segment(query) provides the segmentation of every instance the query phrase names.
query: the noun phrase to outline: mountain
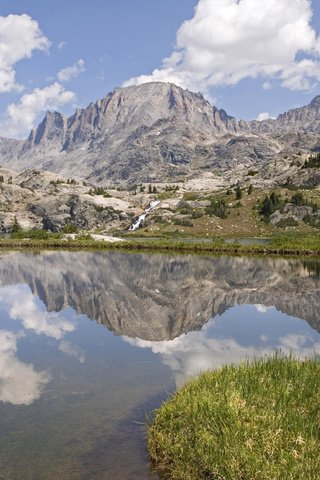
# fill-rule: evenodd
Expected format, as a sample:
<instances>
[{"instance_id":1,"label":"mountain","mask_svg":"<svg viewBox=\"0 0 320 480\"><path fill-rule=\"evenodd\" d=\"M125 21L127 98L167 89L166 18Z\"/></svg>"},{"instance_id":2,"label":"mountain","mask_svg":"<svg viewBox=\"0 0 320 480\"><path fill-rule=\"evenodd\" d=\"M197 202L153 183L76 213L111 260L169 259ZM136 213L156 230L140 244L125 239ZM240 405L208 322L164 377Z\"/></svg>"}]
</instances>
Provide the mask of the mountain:
<instances>
[{"instance_id":1,"label":"mountain","mask_svg":"<svg viewBox=\"0 0 320 480\"><path fill-rule=\"evenodd\" d=\"M274 120L256 121L239 121L213 106L199 93L193 93L169 83L154 82L141 85L115 89L105 97L84 109L78 109L70 118L58 112L48 112L37 128L32 130L28 138L24 141L0 138L0 165L19 171L30 168L52 171L68 177L80 177L96 183L119 182L137 183L142 182L178 180L218 168L222 171L237 167L247 169L251 166L265 171L265 165L288 156L320 149L320 96L316 97L309 105L284 113Z\"/></svg>"}]
</instances>

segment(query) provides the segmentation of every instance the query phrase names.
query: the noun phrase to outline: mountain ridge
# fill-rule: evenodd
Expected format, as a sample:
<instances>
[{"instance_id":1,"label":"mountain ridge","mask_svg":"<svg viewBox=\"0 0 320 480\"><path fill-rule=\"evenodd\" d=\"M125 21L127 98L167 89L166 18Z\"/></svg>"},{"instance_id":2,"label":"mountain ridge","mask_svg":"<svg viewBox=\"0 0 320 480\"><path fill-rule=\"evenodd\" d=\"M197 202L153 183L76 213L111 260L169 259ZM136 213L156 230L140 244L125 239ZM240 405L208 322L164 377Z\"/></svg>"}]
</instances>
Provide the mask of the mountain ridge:
<instances>
[{"instance_id":1,"label":"mountain ridge","mask_svg":"<svg viewBox=\"0 0 320 480\"><path fill-rule=\"evenodd\" d=\"M157 82L152 82L136 86L115 89L104 97L82 109L78 109L69 117L57 112L47 112L37 128L33 129L26 140L19 140L0 138L0 163L5 167L20 171L27 168L37 168L54 172L67 176L77 176L97 183L122 182L132 183L165 180L171 178L177 179L217 168L223 171L232 167L232 159L248 167L253 166L261 168L271 160L279 160L284 156L293 155L301 151L307 154L320 148L320 96L316 96L308 105L280 114L277 118L260 121L238 120L212 105L199 93L194 93L172 84Z\"/></svg>"}]
</instances>

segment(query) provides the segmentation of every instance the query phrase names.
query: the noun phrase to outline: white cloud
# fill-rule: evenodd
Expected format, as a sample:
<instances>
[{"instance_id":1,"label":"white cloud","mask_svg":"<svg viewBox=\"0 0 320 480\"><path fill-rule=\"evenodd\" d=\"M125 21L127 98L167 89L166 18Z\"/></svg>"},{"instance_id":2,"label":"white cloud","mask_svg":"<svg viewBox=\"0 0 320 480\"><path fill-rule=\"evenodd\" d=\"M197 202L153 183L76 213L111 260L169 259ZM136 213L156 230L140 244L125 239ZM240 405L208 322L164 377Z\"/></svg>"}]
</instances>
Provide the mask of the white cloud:
<instances>
[{"instance_id":1,"label":"white cloud","mask_svg":"<svg viewBox=\"0 0 320 480\"><path fill-rule=\"evenodd\" d=\"M74 92L66 90L59 82L54 82L54 83L43 88L36 88L31 92L23 95L17 103L13 103L8 106L6 111L4 120L0 124L2 136L15 137L22 137L28 134L33 127L35 121L39 114L46 112L48 110L56 110L61 106L75 101L76 96Z\"/></svg>"},{"instance_id":2,"label":"white cloud","mask_svg":"<svg viewBox=\"0 0 320 480\"><path fill-rule=\"evenodd\" d=\"M84 363L85 359L85 352L82 350L77 346L66 340L62 340L59 345L59 350L66 354L70 356L72 356L78 359L80 363Z\"/></svg>"},{"instance_id":3,"label":"white cloud","mask_svg":"<svg viewBox=\"0 0 320 480\"><path fill-rule=\"evenodd\" d=\"M273 118L268 112L261 112L258 116L256 120L258 121L262 121Z\"/></svg>"},{"instance_id":4,"label":"white cloud","mask_svg":"<svg viewBox=\"0 0 320 480\"><path fill-rule=\"evenodd\" d=\"M58 45L58 47L60 50L64 48L67 44L67 42L65 41L61 41Z\"/></svg>"},{"instance_id":5,"label":"white cloud","mask_svg":"<svg viewBox=\"0 0 320 480\"><path fill-rule=\"evenodd\" d=\"M193 331L168 341L148 341L137 338L121 337L129 344L142 348L149 348L152 352L161 356L162 362L174 372L176 385L180 386L188 379L208 369L215 369L227 364L237 364L245 360L271 355L276 351L280 351L286 355L291 354L302 359L320 354L320 342L310 327L304 327L303 332L298 324L292 324L292 330L281 336L276 331L270 336L265 333L264 328L269 325L269 320L266 316L262 321L256 324L260 331L251 339L251 343L244 344L241 333L241 328L235 330L233 336L216 336L217 319L212 319L199 331ZM254 306L259 313L265 313L273 308L258 304ZM240 316L237 322L242 322ZM227 318L227 312L224 317Z\"/></svg>"},{"instance_id":6,"label":"white cloud","mask_svg":"<svg viewBox=\"0 0 320 480\"><path fill-rule=\"evenodd\" d=\"M75 326L71 321L61 318L61 314L54 312L47 312L44 306L42 309L36 302L35 298L29 288L20 286L13 286L0 289L0 301L7 306L10 317L14 320L20 320L26 330L33 330L36 334L40 335L42 334L55 339L58 340L62 339L66 333L74 332Z\"/></svg>"},{"instance_id":7,"label":"white cloud","mask_svg":"<svg viewBox=\"0 0 320 480\"><path fill-rule=\"evenodd\" d=\"M265 78L264 88L269 88L269 79L279 79L284 87L294 90L307 90L313 87L314 83L320 81L320 39L311 25L312 7L310 0L269 0L264 2L255 0L199 0L192 19L184 22L177 33L176 49L169 58L163 60L162 67L153 71L151 75L144 75L130 79L125 85L144 83L150 81L158 81L173 82L189 89L206 91L210 87L220 85L233 85L247 77L255 78L260 77ZM309 59L297 60L298 54L308 55Z\"/></svg>"},{"instance_id":8,"label":"white cloud","mask_svg":"<svg viewBox=\"0 0 320 480\"><path fill-rule=\"evenodd\" d=\"M266 81L268 82L264 82L262 86L264 90L270 90L272 89L272 85L271 82Z\"/></svg>"},{"instance_id":9,"label":"white cloud","mask_svg":"<svg viewBox=\"0 0 320 480\"><path fill-rule=\"evenodd\" d=\"M34 50L41 50L46 51L50 45L49 41L42 33L37 22L24 13L23 15L10 15L6 17L0 16L0 92L8 92L15 89L20 91L23 87L16 83L14 65L22 59L31 57Z\"/></svg>"},{"instance_id":10,"label":"white cloud","mask_svg":"<svg viewBox=\"0 0 320 480\"><path fill-rule=\"evenodd\" d=\"M72 78L76 77L80 74L85 71L85 64L84 60L80 59L74 64L75 65L69 66L59 71L57 77L59 81L63 83L66 82L70 81Z\"/></svg>"},{"instance_id":11,"label":"white cloud","mask_svg":"<svg viewBox=\"0 0 320 480\"><path fill-rule=\"evenodd\" d=\"M0 329L0 401L17 405L30 405L35 400L39 398L42 392L43 387L49 382L50 378L46 372L36 372L32 364L26 364L17 359L15 355L17 350L17 342L21 335L6 331Z\"/></svg>"}]
</instances>

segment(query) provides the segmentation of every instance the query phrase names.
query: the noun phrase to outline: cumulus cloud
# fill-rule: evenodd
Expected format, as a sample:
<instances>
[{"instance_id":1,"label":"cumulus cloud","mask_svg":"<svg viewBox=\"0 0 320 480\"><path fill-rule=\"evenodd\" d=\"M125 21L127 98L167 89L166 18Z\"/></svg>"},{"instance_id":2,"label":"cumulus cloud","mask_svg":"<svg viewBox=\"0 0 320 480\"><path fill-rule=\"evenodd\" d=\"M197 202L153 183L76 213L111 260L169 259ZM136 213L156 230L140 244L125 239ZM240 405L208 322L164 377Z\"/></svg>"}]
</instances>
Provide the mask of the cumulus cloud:
<instances>
[{"instance_id":1,"label":"cumulus cloud","mask_svg":"<svg viewBox=\"0 0 320 480\"><path fill-rule=\"evenodd\" d=\"M61 340L67 332L68 333L75 331L75 326L71 321L61 318L59 314L55 312L47 312L44 306L37 304L36 300L29 288L22 286L13 286L0 289L0 300L8 309L9 316L14 320L19 320L26 330L33 330L36 334L40 335L42 334L57 340Z\"/></svg>"},{"instance_id":2,"label":"cumulus cloud","mask_svg":"<svg viewBox=\"0 0 320 480\"><path fill-rule=\"evenodd\" d=\"M61 106L75 101L76 97L75 93L65 89L63 85L59 82L55 82L50 85L43 88L35 88L32 92L24 94L17 103L12 103L7 107L4 119L0 124L2 135L10 137L21 137L27 135L33 127L35 121L39 114L46 112L48 110L56 110Z\"/></svg>"},{"instance_id":3,"label":"cumulus cloud","mask_svg":"<svg viewBox=\"0 0 320 480\"><path fill-rule=\"evenodd\" d=\"M69 81L73 78L78 76L80 74L85 71L85 64L84 60L80 59L75 63L76 64L67 67L59 71L57 77L60 82L64 83Z\"/></svg>"},{"instance_id":4,"label":"cumulus cloud","mask_svg":"<svg viewBox=\"0 0 320 480\"><path fill-rule=\"evenodd\" d=\"M256 121L261 121L273 118L268 112L261 112L257 117Z\"/></svg>"},{"instance_id":5,"label":"cumulus cloud","mask_svg":"<svg viewBox=\"0 0 320 480\"><path fill-rule=\"evenodd\" d=\"M42 33L37 22L24 13L23 15L10 15L6 17L0 16L0 92L8 92L14 90L20 90L24 87L16 83L16 73L14 67L16 63L25 58L30 58L34 50L41 50L46 51L50 45L49 41Z\"/></svg>"},{"instance_id":6,"label":"cumulus cloud","mask_svg":"<svg viewBox=\"0 0 320 480\"><path fill-rule=\"evenodd\" d=\"M265 79L264 88L270 88L270 79L278 79L284 87L294 90L310 90L320 79L320 39L310 22L313 14L311 0L269 0L265 2L257 2L257 0L199 0L192 19L184 22L177 32L176 48L170 57L163 60L162 67L153 71L151 75L143 75L128 80L124 85L139 84L151 81L161 81L172 82L189 89L206 91L210 87L221 85L234 85L248 77L254 78L261 77Z\"/></svg>"},{"instance_id":7,"label":"cumulus cloud","mask_svg":"<svg viewBox=\"0 0 320 480\"><path fill-rule=\"evenodd\" d=\"M49 382L50 378L46 372L36 372L32 364L25 364L16 358L17 342L21 335L6 331L0 329L0 401L17 405L30 405L35 400L40 397L43 387Z\"/></svg>"}]
</instances>

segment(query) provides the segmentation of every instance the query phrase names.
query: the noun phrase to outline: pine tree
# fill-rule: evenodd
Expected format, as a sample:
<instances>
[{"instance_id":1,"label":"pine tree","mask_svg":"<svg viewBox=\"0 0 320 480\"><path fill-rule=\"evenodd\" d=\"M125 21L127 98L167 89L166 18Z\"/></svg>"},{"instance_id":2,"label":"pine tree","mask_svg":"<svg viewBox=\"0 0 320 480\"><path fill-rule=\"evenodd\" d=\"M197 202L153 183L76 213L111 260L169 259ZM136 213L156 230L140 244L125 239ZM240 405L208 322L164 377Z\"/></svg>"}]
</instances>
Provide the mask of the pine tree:
<instances>
[{"instance_id":1,"label":"pine tree","mask_svg":"<svg viewBox=\"0 0 320 480\"><path fill-rule=\"evenodd\" d=\"M242 191L239 184L238 184L235 190L236 195L236 199L239 200L242 198Z\"/></svg>"}]
</instances>

